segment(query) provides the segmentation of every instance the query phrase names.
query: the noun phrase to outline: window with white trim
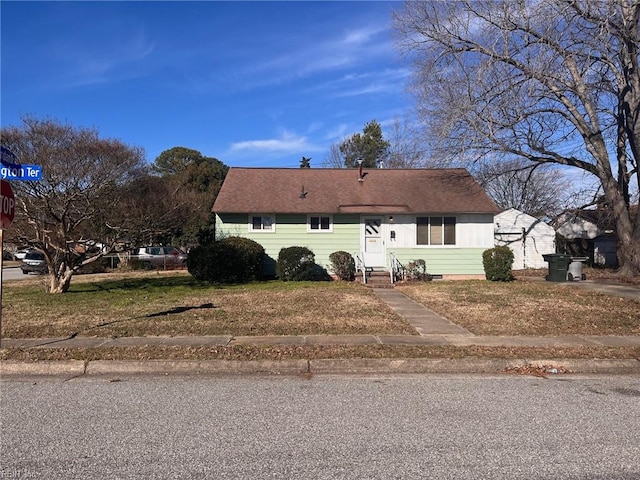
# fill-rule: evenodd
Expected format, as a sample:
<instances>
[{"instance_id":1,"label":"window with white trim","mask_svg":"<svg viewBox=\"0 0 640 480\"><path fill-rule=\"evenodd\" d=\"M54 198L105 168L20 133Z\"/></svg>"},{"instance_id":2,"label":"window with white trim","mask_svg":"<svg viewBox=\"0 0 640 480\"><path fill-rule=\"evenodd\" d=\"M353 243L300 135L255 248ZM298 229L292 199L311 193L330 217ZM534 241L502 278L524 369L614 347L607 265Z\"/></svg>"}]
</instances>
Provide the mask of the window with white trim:
<instances>
[{"instance_id":1,"label":"window with white trim","mask_svg":"<svg viewBox=\"0 0 640 480\"><path fill-rule=\"evenodd\" d=\"M275 232L275 221L273 215L249 215L249 232Z\"/></svg>"},{"instance_id":2,"label":"window with white trim","mask_svg":"<svg viewBox=\"0 0 640 480\"><path fill-rule=\"evenodd\" d=\"M332 216L330 215L309 215L307 223L307 232L323 232L328 233L332 232L333 227Z\"/></svg>"},{"instance_id":3,"label":"window with white trim","mask_svg":"<svg viewBox=\"0 0 640 480\"><path fill-rule=\"evenodd\" d=\"M456 245L456 217L449 217L431 216L429 217L416 217L416 245Z\"/></svg>"}]
</instances>

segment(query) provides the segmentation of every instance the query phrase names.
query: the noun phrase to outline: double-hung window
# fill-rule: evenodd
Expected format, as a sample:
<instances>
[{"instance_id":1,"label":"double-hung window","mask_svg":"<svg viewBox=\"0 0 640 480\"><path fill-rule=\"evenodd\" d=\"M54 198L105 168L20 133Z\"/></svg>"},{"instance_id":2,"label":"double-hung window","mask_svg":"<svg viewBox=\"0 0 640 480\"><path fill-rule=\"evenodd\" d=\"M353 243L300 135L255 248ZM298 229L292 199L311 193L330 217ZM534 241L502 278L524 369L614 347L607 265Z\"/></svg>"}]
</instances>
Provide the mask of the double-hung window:
<instances>
[{"instance_id":1,"label":"double-hung window","mask_svg":"<svg viewBox=\"0 0 640 480\"><path fill-rule=\"evenodd\" d=\"M328 233L332 232L333 224L331 215L309 215L307 223L307 232L324 232Z\"/></svg>"},{"instance_id":2,"label":"double-hung window","mask_svg":"<svg viewBox=\"0 0 640 480\"><path fill-rule=\"evenodd\" d=\"M263 214L259 215L249 215L249 232L271 232L275 231L275 223L273 215L266 215Z\"/></svg>"},{"instance_id":3,"label":"double-hung window","mask_svg":"<svg viewBox=\"0 0 640 480\"><path fill-rule=\"evenodd\" d=\"M430 217L416 217L416 245L456 245L456 217L428 216Z\"/></svg>"}]
</instances>

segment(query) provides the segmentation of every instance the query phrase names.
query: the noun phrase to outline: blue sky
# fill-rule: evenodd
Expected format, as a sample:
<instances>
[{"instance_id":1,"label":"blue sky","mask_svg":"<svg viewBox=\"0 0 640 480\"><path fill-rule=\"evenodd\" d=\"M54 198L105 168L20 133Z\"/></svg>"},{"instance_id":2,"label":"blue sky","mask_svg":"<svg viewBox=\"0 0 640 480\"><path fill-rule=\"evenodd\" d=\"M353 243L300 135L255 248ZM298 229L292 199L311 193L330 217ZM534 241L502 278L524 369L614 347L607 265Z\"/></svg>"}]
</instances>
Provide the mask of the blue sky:
<instances>
[{"instance_id":1,"label":"blue sky","mask_svg":"<svg viewBox=\"0 0 640 480\"><path fill-rule=\"evenodd\" d=\"M299 2L23 2L1 1L1 125L19 125L24 114L51 118L80 127L96 127L102 137L117 138L130 145L144 148L150 162L164 150L177 146L192 148L232 166L298 167L302 156L311 157L311 166L319 167L328 155L330 145L359 130L372 118L384 126L408 113L412 102L406 91L409 68L394 48L390 13L402 4L395 2L365 1Z\"/></svg>"}]
</instances>

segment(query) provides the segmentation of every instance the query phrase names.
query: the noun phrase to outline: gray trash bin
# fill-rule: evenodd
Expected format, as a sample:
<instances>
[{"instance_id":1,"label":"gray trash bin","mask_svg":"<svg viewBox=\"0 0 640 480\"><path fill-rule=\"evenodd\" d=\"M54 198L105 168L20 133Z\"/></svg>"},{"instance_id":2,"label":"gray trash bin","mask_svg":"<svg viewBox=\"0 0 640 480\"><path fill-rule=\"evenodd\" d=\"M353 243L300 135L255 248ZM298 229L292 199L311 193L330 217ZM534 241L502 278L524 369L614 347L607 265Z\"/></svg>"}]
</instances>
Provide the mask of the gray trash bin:
<instances>
[{"instance_id":1,"label":"gray trash bin","mask_svg":"<svg viewBox=\"0 0 640 480\"><path fill-rule=\"evenodd\" d=\"M586 276L583 272L583 263L589 259L586 257L571 257L571 262L568 267L567 280L570 281L577 281L586 280Z\"/></svg>"}]
</instances>

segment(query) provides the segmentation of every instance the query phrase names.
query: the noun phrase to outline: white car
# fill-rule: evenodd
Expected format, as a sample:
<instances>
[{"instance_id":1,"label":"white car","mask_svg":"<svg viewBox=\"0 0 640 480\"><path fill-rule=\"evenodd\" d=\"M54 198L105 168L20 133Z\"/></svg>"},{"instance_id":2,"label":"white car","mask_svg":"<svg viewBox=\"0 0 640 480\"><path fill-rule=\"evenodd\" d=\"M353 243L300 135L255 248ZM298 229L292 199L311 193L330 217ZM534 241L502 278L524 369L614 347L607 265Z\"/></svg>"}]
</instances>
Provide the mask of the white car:
<instances>
[{"instance_id":1,"label":"white car","mask_svg":"<svg viewBox=\"0 0 640 480\"><path fill-rule=\"evenodd\" d=\"M30 250L18 250L13 254L15 259L18 260L24 260L25 257Z\"/></svg>"}]
</instances>

